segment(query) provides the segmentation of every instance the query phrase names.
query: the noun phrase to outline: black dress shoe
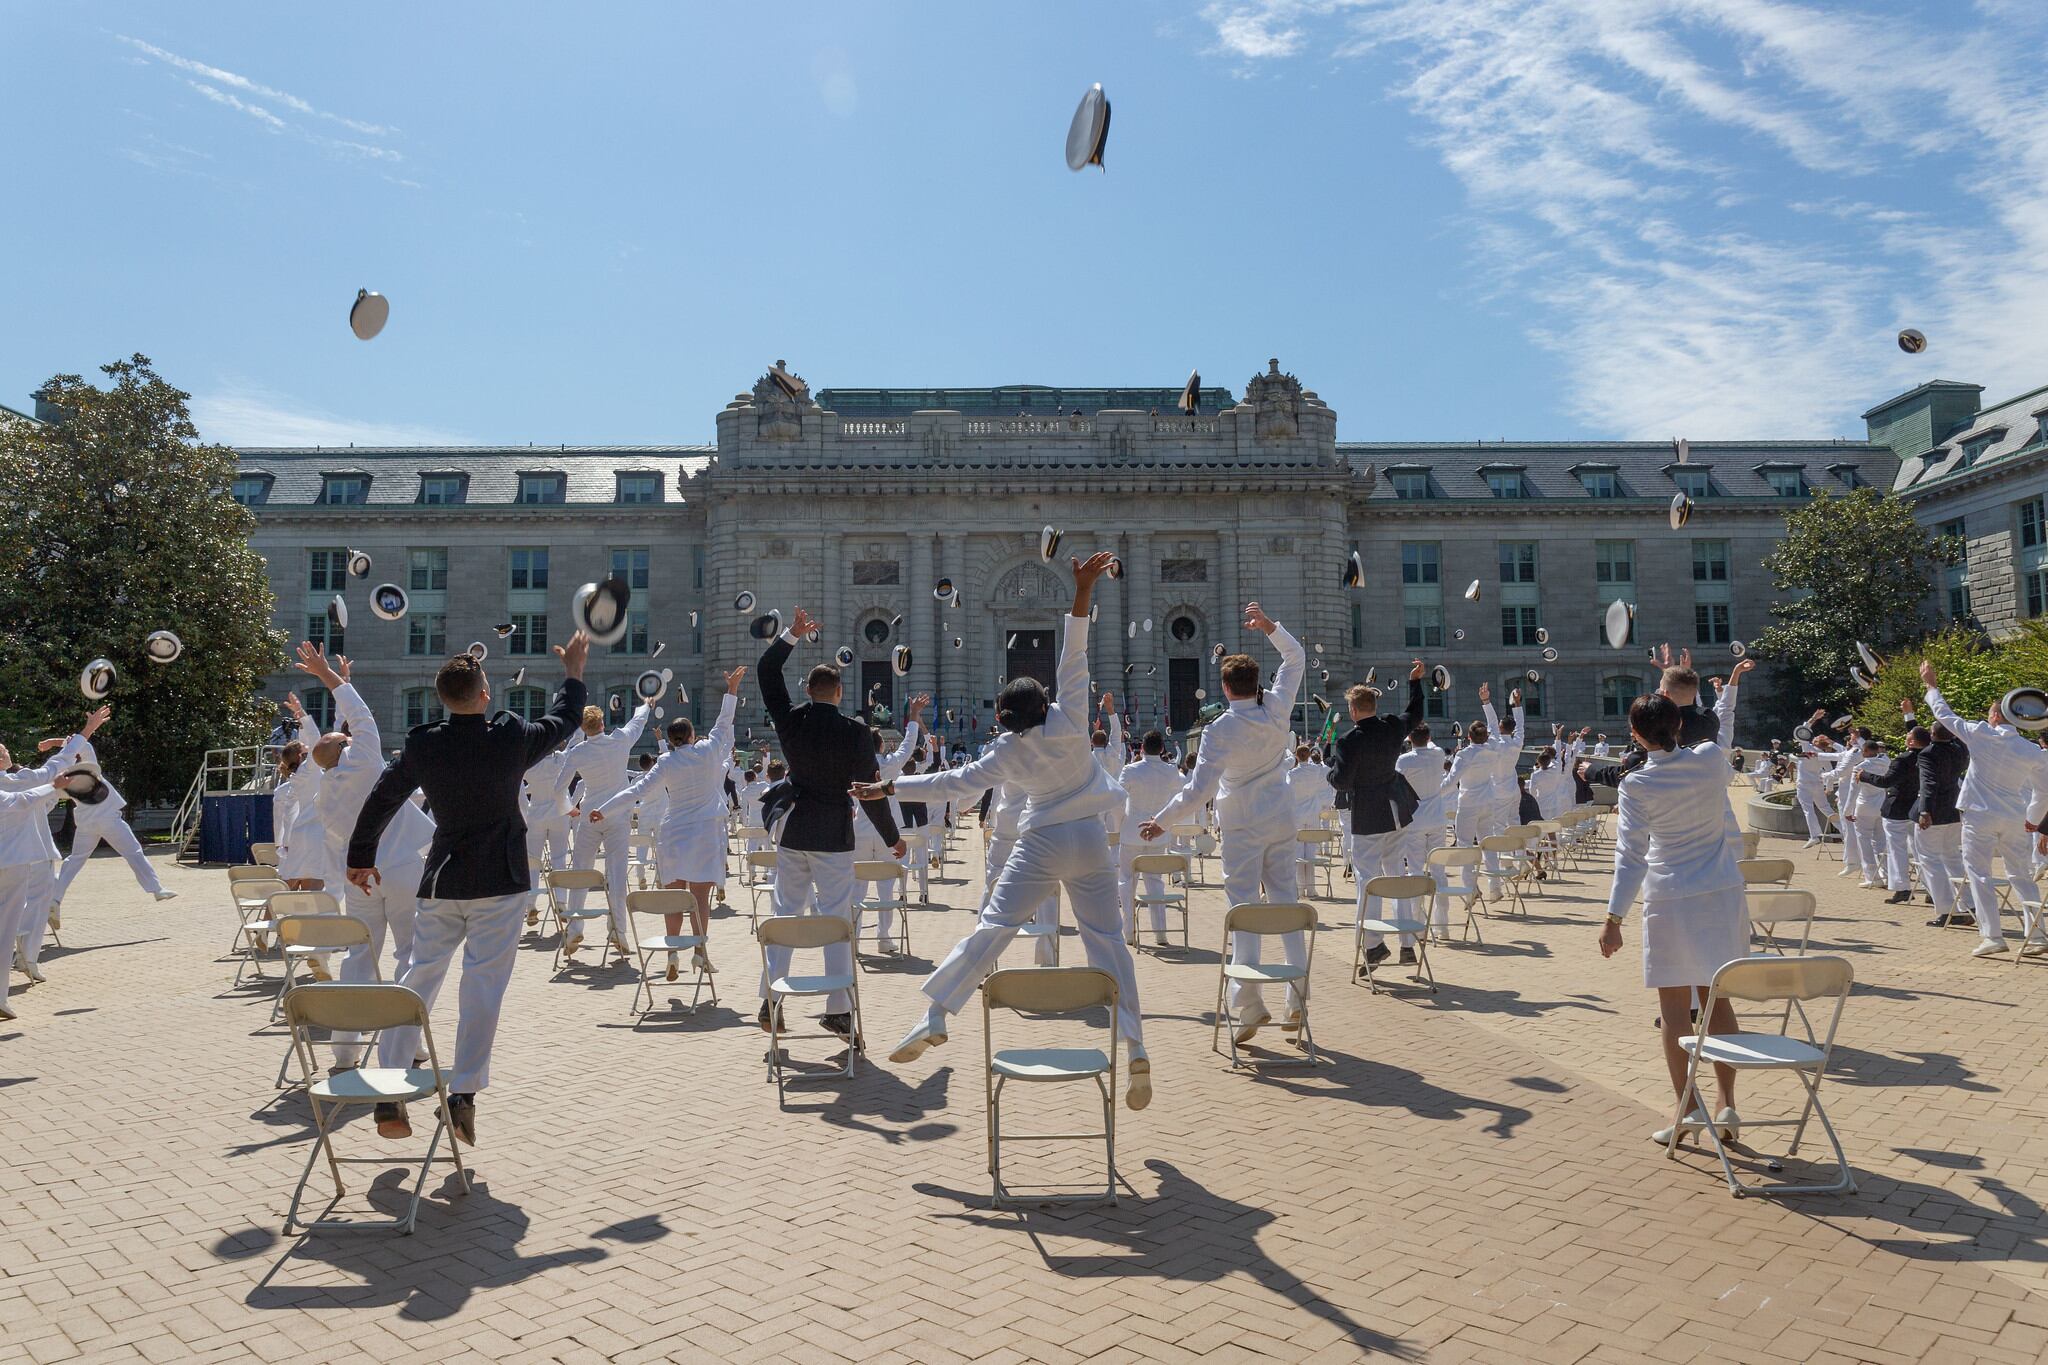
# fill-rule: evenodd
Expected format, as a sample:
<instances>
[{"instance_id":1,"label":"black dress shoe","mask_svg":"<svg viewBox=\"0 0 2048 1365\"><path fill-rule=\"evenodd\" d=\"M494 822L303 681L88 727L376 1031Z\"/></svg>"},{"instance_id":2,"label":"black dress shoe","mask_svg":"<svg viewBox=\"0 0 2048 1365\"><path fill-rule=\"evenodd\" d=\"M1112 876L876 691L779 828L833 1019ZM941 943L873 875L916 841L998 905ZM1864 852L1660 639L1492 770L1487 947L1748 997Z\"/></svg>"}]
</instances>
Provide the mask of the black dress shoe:
<instances>
[{"instance_id":1,"label":"black dress shoe","mask_svg":"<svg viewBox=\"0 0 2048 1365\"><path fill-rule=\"evenodd\" d=\"M1389 958L1393 953L1385 943L1368 948L1363 958L1367 966L1377 966Z\"/></svg>"},{"instance_id":2,"label":"black dress shoe","mask_svg":"<svg viewBox=\"0 0 2048 1365\"><path fill-rule=\"evenodd\" d=\"M1901 891L1894 893L1887 897L1886 904L1900 904L1909 902L1911 898L1911 892Z\"/></svg>"},{"instance_id":3,"label":"black dress shoe","mask_svg":"<svg viewBox=\"0 0 2048 1365\"><path fill-rule=\"evenodd\" d=\"M774 1017L771 1025L771 1007L769 1003L764 1001L757 1016L759 1027L765 1032L782 1032L783 1024L779 1005L774 1007Z\"/></svg>"},{"instance_id":4,"label":"black dress shoe","mask_svg":"<svg viewBox=\"0 0 2048 1365\"><path fill-rule=\"evenodd\" d=\"M1405 947L1400 950L1399 965L1410 966L1417 964L1417 955L1415 950L1409 947Z\"/></svg>"},{"instance_id":5,"label":"black dress shoe","mask_svg":"<svg viewBox=\"0 0 2048 1365\"><path fill-rule=\"evenodd\" d=\"M448 1103L449 1116L456 1139L470 1146L476 1145L476 1103L474 1094L451 1094Z\"/></svg>"},{"instance_id":6,"label":"black dress shoe","mask_svg":"<svg viewBox=\"0 0 2048 1365\"><path fill-rule=\"evenodd\" d=\"M848 1041L857 1049L861 1047L861 1042L854 1034L851 1013L830 1013L821 1017L820 1022L824 1029Z\"/></svg>"}]
</instances>

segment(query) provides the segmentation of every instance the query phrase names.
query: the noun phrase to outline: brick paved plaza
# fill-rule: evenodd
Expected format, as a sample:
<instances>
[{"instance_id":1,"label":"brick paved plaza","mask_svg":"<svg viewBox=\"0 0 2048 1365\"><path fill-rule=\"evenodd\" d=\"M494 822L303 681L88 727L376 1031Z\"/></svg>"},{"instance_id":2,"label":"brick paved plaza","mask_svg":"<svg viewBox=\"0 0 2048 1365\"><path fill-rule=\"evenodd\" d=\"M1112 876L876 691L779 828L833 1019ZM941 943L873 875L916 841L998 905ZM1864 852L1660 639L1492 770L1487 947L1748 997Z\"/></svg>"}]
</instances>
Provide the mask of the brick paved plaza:
<instances>
[{"instance_id":1,"label":"brick paved plaza","mask_svg":"<svg viewBox=\"0 0 2048 1365\"><path fill-rule=\"evenodd\" d=\"M1731 1199L1710 1153L1670 1162L1645 1139L1670 1113L1634 944L1608 963L1594 949L1604 875L1559 885L1525 918L1487 922L1488 947L1440 950L1436 999L1374 997L1349 985L1348 902L1324 901L1314 1018L1329 1063L1312 1075L1236 1076L1208 1047L1222 906L1214 886L1196 892L1195 952L1139 963L1159 1095L1147 1112L1118 1111L1123 1205L1091 1211L990 1211L984 1162L980 1011L965 1014L951 1042L908 1068L885 1063L928 961L968 924L964 908L917 919L917 962L864 977L873 1064L852 1083L792 1092L785 1111L764 1079L745 914L713 922L725 1004L692 1020L629 1026L626 970L548 979L548 944L533 940L511 990L468 1197L437 1173L416 1235L282 1236L283 1212L311 1131L304 1101L271 1090L283 1043L265 993L231 990L225 873L163 865L178 901L147 903L118 859L95 858L67 901L63 947L45 953L50 983L16 992L21 1022L0 1028L0 1098L12 1147L0 1181L0 1359L1035 1361L1216 1359L1485 1361L2036 1361L2048 1352L2048 1171L2044 1171L2043 964L1972 961L1969 936L1924 928L1924 906L1888 907L1795 853L1824 910L1815 948L1849 955L1859 977L1826 1096L1857 1168L1860 1194L1782 1202ZM965 908L978 890L955 862L933 897ZM1745 1118L1791 1099L1792 1081L1746 1089ZM345 1155L381 1147L361 1117L344 1134ZM435 1018L445 1056L455 1016L452 983ZM1058 1107L1025 1093L1016 1113Z\"/></svg>"}]
</instances>

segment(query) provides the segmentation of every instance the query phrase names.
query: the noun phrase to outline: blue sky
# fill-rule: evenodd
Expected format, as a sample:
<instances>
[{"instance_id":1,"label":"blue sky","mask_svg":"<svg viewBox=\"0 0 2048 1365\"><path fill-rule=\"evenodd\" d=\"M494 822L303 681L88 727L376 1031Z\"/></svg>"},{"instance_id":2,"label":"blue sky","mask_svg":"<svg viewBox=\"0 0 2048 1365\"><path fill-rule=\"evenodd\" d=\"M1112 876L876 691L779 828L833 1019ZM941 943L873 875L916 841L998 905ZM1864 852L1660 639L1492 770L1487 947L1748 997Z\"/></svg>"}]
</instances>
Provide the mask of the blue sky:
<instances>
[{"instance_id":1,"label":"blue sky","mask_svg":"<svg viewBox=\"0 0 2048 1365\"><path fill-rule=\"evenodd\" d=\"M141 350L193 397L203 434L235 443L710 440L715 411L779 357L817 386L1180 383L1191 366L1234 391L1272 355L1337 409L1344 439L1859 436L1865 406L1929 377L1977 380L1996 398L2048 381L2048 7L2030 0L1794 4L1779 0L1229 0L1205 4L566 6L41 4L0 0L0 118L13 201L0 223L12 325L0 331L0 400L19 407L39 380ZM1060 152L1073 103L1096 80L1115 103L1106 173L1067 171ZM364 345L343 324L359 285L393 299L389 329ZM1925 356L1902 356L1892 337L1909 324L1932 338Z\"/></svg>"}]
</instances>

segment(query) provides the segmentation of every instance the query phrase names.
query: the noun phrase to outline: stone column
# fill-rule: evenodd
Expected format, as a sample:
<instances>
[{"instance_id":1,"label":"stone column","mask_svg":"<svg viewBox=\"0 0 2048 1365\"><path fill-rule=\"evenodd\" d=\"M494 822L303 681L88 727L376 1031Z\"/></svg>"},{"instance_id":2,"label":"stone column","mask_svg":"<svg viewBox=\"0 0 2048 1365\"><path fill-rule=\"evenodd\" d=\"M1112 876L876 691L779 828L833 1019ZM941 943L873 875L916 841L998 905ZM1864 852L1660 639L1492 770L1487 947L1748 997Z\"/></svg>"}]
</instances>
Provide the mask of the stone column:
<instances>
[{"instance_id":1,"label":"stone column","mask_svg":"<svg viewBox=\"0 0 2048 1365\"><path fill-rule=\"evenodd\" d=\"M1218 638L1225 644L1227 653L1239 653L1242 648L1241 610L1244 604L1238 569L1238 533L1235 525L1227 524L1218 528L1219 602Z\"/></svg>"},{"instance_id":2,"label":"stone column","mask_svg":"<svg viewBox=\"0 0 2048 1365\"><path fill-rule=\"evenodd\" d=\"M904 625L913 654L912 671L897 682L898 697L891 715L901 716L903 698L914 691L932 689L937 659L935 648L937 612L941 606L933 596L933 588L939 575L934 568L934 538L928 534L913 532L908 536L910 557L909 603Z\"/></svg>"},{"instance_id":3,"label":"stone column","mask_svg":"<svg viewBox=\"0 0 2048 1365\"><path fill-rule=\"evenodd\" d=\"M823 580L820 605L821 643L828 658L841 642L852 642L852 623L846 619L843 544L843 532L827 531L822 538L821 569Z\"/></svg>"},{"instance_id":4,"label":"stone column","mask_svg":"<svg viewBox=\"0 0 2048 1365\"><path fill-rule=\"evenodd\" d=\"M1142 623L1156 611L1158 566L1153 533L1146 531L1130 532L1130 552L1126 562L1126 580L1129 586L1123 617L1115 627L1124 638L1127 650L1126 663L1136 664L1127 678L1122 680L1136 701L1140 718L1151 715L1164 692L1163 664L1156 640L1163 623L1154 620L1154 633L1143 632ZM1134 621L1141 625L1136 637L1128 636L1129 624ZM1147 667L1159 665L1161 673L1146 677Z\"/></svg>"},{"instance_id":5,"label":"stone column","mask_svg":"<svg viewBox=\"0 0 2048 1365\"><path fill-rule=\"evenodd\" d=\"M938 573L952 578L962 594L963 608L949 615L953 629L949 634L960 634L966 639L962 650L952 650L949 638L938 641L933 688L935 724L943 725L943 708L951 706L960 711L968 677L976 659L986 657L986 639L990 628L989 615L985 607L992 584L967 582L965 572L964 532L944 532L938 536Z\"/></svg>"}]
</instances>

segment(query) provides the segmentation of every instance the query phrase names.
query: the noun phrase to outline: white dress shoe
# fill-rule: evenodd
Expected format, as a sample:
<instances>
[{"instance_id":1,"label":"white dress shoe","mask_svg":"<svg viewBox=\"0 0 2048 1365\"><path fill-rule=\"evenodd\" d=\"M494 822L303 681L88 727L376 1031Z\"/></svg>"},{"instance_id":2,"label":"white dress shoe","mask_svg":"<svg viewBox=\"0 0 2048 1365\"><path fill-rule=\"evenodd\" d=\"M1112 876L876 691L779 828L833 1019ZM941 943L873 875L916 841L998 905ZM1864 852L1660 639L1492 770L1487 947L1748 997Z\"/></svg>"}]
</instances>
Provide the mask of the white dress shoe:
<instances>
[{"instance_id":1,"label":"white dress shoe","mask_svg":"<svg viewBox=\"0 0 2048 1365\"><path fill-rule=\"evenodd\" d=\"M14 1021L17 1017L15 1012L6 1002L0 1002L0 1021Z\"/></svg>"},{"instance_id":2,"label":"white dress shoe","mask_svg":"<svg viewBox=\"0 0 2048 1365\"><path fill-rule=\"evenodd\" d=\"M24 956L18 954L18 961L20 968L29 981L33 983L44 983L47 978L40 970L38 965Z\"/></svg>"},{"instance_id":3,"label":"white dress shoe","mask_svg":"<svg viewBox=\"0 0 2048 1365\"><path fill-rule=\"evenodd\" d=\"M1127 1106L1134 1111L1142 1110L1148 1106L1152 1097L1152 1088L1149 1058L1142 1055L1133 1055L1128 1062L1128 1082L1126 1094Z\"/></svg>"},{"instance_id":4,"label":"white dress shoe","mask_svg":"<svg viewBox=\"0 0 2048 1365\"><path fill-rule=\"evenodd\" d=\"M920 1020L904 1037L890 1055L890 1061L900 1064L912 1062L930 1048L946 1043L948 1036L942 1025L928 1018Z\"/></svg>"},{"instance_id":5,"label":"white dress shoe","mask_svg":"<svg viewBox=\"0 0 2048 1365\"><path fill-rule=\"evenodd\" d=\"M1697 1144L1698 1130L1708 1125L1708 1119L1704 1110L1695 1109L1684 1120L1685 1126L1679 1134L1679 1141L1682 1143L1689 1139ZM1656 1131L1651 1136L1651 1140L1661 1146L1669 1146L1672 1139L1673 1128L1667 1127Z\"/></svg>"},{"instance_id":6,"label":"white dress shoe","mask_svg":"<svg viewBox=\"0 0 2048 1365\"><path fill-rule=\"evenodd\" d=\"M159 902L165 901L176 898L180 893L170 889L160 889L154 894L154 899Z\"/></svg>"},{"instance_id":7,"label":"white dress shoe","mask_svg":"<svg viewBox=\"0 0 2048 1365\"><path fill-rule=\"evenodd\" d=\"M1238 1029L1234 1037L1237 1044L1245 1044L1253 1038L1261 1027L1271 1022L1271 1015L1267 1008L1261 1004L1255 1004L1239 1016Z\"/></svg>"},{"instance_id":8,"label":"white dress shoe","mask_svg":"<svg viewBox=\"0 0 2048 1365\"><path fill-rule=\"evenodd\" d=\"M1988 941L1982 942L1972 950L1972 957L1990 957L2004 954L2010 951L2008 943L2001 939L1996 941Z\"/></svg>"}]
</instances>

